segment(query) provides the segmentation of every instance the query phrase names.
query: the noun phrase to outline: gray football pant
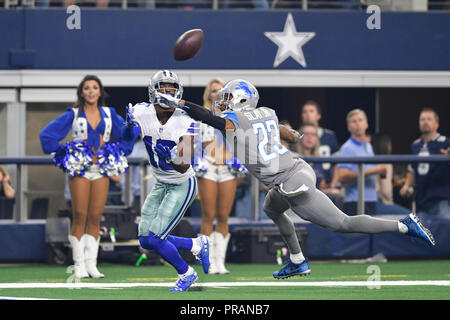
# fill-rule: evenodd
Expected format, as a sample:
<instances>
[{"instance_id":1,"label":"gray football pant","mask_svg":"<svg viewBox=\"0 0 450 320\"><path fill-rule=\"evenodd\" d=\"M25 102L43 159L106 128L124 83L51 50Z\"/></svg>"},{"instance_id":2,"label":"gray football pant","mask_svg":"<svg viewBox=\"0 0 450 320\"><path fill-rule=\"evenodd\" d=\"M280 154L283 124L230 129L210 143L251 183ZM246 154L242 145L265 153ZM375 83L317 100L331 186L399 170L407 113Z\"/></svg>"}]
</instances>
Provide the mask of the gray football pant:
<instances>
[{"instance_id":1,"label":"gray football pant","mask_svg":"<svg viewBox=\"0 0 450 320\"><path fill-rule=\"evenodd\" d=\"M264 204L264 211L274 222L278 227L283 238L292 254L300 253L301 249L299 243L292 220L284 212L290 208L293 212L303 219L311 222L334 232L347 233L369 233L398 232L398 221L375 218L367 215L349 216L344 213L338 208L334 204L327 196L315 187L316 181L315 173L309 165L305 165L304 167L296 172L286 181L281 186L282 189L278 188L271 189L266 196ZM305 186L300 189L308 189L304 191L300 191L294 195L287 196L287 193L292 192L299 189L303 185Z\"/></svg>"}]
</instances>

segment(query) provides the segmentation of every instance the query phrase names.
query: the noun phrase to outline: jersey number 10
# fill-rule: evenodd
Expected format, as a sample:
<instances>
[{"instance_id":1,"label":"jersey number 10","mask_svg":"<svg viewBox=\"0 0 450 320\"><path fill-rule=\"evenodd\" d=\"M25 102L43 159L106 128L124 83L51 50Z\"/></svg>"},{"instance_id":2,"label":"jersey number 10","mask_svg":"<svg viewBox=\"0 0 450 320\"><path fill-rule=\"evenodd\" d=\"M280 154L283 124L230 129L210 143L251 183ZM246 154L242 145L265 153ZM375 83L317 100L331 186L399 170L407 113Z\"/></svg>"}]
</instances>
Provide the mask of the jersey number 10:
<instances>
[{"instance_id":1,"label":"jersey number 10","mask_svg":"<svg viewBox=\"0 0 450 320\"><path fill-rule=\"evenodd\" d=\"M157 160L158 158L158 163L156 162L155 155L153 149L152 137L150 136L145 136L143 139L145 145L148 153L149 155L150 163L153 167L162 169L163 170L173 170L173 167L163 160L159 159L156 155ZM161 144L168 147L172 148L177 144L173 141L169 140L157 139L155 144Z\"/></svg>"}]
</instances>

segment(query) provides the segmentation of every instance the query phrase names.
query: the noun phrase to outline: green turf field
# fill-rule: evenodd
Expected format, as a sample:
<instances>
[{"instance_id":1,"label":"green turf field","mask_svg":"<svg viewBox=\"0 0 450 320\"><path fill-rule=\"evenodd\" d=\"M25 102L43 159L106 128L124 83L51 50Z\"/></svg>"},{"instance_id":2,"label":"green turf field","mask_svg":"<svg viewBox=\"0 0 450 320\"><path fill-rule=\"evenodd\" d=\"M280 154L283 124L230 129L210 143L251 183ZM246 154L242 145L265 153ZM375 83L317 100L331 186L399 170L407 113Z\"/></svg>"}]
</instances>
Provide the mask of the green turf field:
<instances>
[{"instance_id":1,"label":"green turf field","mask_svg":"<svg viewBox=\"0 0 450 320\"><path fill-rule=\"evenodd\" d=\"M450 261L422 261L392 262L376 264L347 264L332 262L310 262L312 273L306 277L296 277L285 280L276 280L272 278L272 272L278 269L278 265L267 265L229 264L230 275L204 275L200 266L194 266L199 274L199 280L189 293L169 293L168 290L175 281L176 274L170 266L133 266L101 263L98 268L106 275L105 279L83 279L79 284L73 281L65 266L38 264L0 265L0 295L2 299L11 297L30 298L96 300L94 299L119 300L170 300L176 299L189 300L257 300L339 299L400 300L419 299L446 300L450 299Z\"/></svg>"}]
</instances>

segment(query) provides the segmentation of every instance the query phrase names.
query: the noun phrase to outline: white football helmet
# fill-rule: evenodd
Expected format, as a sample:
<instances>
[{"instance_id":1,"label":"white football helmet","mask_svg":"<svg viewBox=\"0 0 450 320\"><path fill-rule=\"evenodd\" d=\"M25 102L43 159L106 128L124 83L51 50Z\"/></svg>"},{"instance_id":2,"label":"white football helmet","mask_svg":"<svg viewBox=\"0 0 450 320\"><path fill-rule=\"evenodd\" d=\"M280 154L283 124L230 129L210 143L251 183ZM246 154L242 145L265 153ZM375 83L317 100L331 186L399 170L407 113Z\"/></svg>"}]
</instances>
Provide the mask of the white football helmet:
<instances>
[{"instance_id":1,"label":"white football helmet","mask_svg":"<svg viewBox=\"0 0 450 320\"><path fill-rule=\"evenodd\" d=\"M156 73L151 79L150 83L148 87L149 93L149 103L155 103L156 99L156 94L160 89L164 94L170 93L166 90L174 90L175 92L174 97L178 99L182 98L183 91L183 87L178 77L174 72L167 70L161 70ZM174 86L171 88L162 88L160 84L171 84ZM164 107L166 106L161 106Z\"/></svg>"},{"instance_id":2,"label":"white football helmet","mask_svg":"<svg viewBox=\"0 0 450 320\"><path fill-rule=\"evenodd\" d=\"M224 87L218 92L218 97L216 101L215 106L223 111L226 109L230 109L234 111L249 111L255 109L257 106L259 98L259 94L256 88L249 82L245 80L238 79L236 80L232 80L226 83Z\"/></svg>"}]
</instances>

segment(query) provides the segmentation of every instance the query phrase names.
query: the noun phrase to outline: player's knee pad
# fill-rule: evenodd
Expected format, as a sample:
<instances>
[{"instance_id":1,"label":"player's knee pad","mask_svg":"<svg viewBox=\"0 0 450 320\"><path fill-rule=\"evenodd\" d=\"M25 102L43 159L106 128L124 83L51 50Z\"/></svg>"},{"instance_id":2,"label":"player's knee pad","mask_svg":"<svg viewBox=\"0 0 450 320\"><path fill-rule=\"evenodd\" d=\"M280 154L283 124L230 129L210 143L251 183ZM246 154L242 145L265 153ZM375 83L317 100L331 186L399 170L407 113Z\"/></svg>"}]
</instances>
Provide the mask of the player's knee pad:
<instances>
[{"instance_id":1,"label":"player's knee pad","mask_svg":"<svg viewBox=\"0 0 450 320\"><path fill-rule=\"evenodd\" d=\"M289 208L289 205L276 190L273 189L269 191L269 192L266 196L265 201L264 199L263 209L267 216L273 220L277 218L285 211Z\"/></svg>"},{"instance_id":2,"label":"player's knee pad","mask_svg":"<svg viewBox=\"0 0 450 320\"><path fill-rule=\"evenodd\" d=\"M266 197L263 204L263 210L269 218L273 219L273 215L277 214L271 208L269 199Z\"/></svg>"},{"instance_id":3,"label":"player's knee pad","mask_svg":"<svg viewBox=\"0 0 450 320\"><path fill-rule=\"evenodd\" d=\"M265 201L263 208L264 211L269 218L273 220L281 214L281 213L274 210L268 205L267 206Z\"/></svg>"},{"instance_id":4,"label":"player's knee pad","mask_svg":"<svg viewBox=\"0 0 450 320\"><path fill-rule=\"evenodd\" d=\"M350 224L351 226L350 220L348 216L344 217L342 218L344 219L338 220L327 228L329 231L343 233L351 232L350 229Z\"/></svg>"},{"instance_id":5,"label":"player's knee pad","mask_svg":"<svg viewBox=\"0 0 450 320\"><path fill-rule=\"evenodd\" d=\"M140 244L142 248L150 250L153 249L157 249L160 245L163 240L159 238L154 234L152 232L148 232L150 233L146 236L140 236L139 239Z\"/></svg>"},{"instance_id":6,"label":"player's knee pad","mask_svg":"<svg viewBox=\"0 0 450 320\"><path fill-rule=\"evenodd\" d=\"M150 246L148 242L147 236L139 236L139 242L141 247L145 249L151 250Z\"/></svg>"}]
</instances>

